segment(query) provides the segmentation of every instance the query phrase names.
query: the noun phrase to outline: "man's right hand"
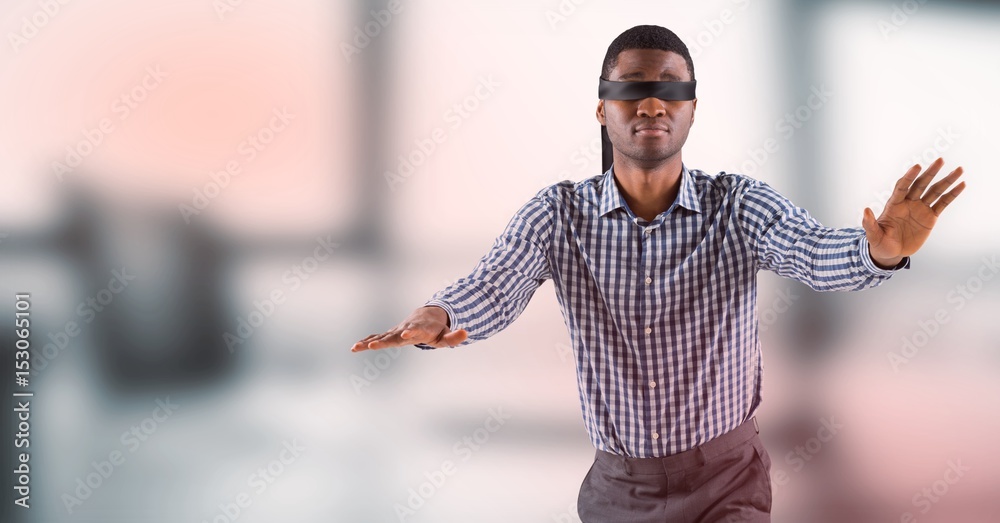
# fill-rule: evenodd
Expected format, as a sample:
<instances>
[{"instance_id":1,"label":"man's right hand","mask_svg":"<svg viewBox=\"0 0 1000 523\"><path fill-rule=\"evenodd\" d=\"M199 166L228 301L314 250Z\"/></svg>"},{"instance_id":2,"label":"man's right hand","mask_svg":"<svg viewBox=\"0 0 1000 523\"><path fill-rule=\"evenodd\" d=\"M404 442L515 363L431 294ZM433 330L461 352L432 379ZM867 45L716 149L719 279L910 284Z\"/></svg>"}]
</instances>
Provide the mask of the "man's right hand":
<instances>
[{"instance_id":1,"label":"man's right hand","mask_svg":"<svg viewBox=\"0 0 1000 523\"><path fill-rule=\"evenodd\" d=\"M381 334L372 334L355 343L350 351L355 352L372 349L379 349L423 343L437 348L444 347L454 347L467 339L468 333L464 328L451 332L449 319L446 310L436 306L425 306L417 309L408 317L391 329Z\"/></svg>"}]
</instances>

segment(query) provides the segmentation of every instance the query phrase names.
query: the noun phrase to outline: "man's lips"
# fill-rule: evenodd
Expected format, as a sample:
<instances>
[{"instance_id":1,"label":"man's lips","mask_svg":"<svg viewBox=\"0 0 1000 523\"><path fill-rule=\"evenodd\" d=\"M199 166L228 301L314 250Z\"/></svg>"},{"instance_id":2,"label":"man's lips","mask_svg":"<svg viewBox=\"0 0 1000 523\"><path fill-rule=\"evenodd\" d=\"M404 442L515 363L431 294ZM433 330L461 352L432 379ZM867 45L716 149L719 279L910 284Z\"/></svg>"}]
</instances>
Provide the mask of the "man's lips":
<instances>
[{"instance_id":1,"label":"man's lips","mask_svg":"<svg viewBox=\"0 0 1000 523\"><path fill-rule=\"evenodd\" d=\"M665 134L670 131L666 126L658 125L649 125L645 126L641 126L636 128L635 133L641 135L660 135Z\"/></svg>"}]
</instances>

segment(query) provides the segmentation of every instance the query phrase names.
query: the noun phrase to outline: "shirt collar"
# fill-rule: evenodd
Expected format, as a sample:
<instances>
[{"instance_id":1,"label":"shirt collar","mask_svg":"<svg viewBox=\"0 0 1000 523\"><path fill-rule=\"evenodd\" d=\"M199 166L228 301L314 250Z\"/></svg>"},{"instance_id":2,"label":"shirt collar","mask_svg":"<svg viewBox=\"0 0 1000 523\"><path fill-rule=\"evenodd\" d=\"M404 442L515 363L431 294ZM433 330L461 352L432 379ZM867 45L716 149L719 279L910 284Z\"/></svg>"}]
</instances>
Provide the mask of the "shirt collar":
<instances>
[{"instance_id":1,"label":"shirt collar","mask_svg":"<svg viewBox=\"0 0 1000 523\"><path fill-rule=\"evenodd\" d=\"M613 164L604 175L602 179L599 211L601 217L620 207L625 209L625 202L614 179ZM686 166L682 163L681 183L679 192L675 204L701 214L701 207L692 177Z\"/></svg>"}]
</instances>

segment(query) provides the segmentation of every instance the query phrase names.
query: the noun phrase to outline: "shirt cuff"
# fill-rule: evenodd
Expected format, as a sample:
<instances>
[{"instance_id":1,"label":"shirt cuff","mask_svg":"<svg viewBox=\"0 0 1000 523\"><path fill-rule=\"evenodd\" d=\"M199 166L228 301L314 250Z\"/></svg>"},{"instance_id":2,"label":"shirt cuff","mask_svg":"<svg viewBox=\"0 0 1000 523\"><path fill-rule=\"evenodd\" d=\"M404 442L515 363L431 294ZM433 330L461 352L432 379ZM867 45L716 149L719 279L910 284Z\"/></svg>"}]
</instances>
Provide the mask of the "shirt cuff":
<instances>
[{"instance_id":1,"label":"shirt cuff","mask_svg":"<svg viewBox=\"0 0 1000 523\"><path fill-rule=\"evenodd\" d=\"M871 256L866 234L862 234L860 240L860 248L862 264L870 273L880 276L888 276L893 274L898 270L910 268L910 256L903 257L897 265L889 269L884 269L877 266Z\"/></svg>"},{"instance_id":2,"label":"shirt cuff","mask_svg":"<svg viewBox=\"0 0 1000 523\"><path fill-rule=\"evenodd\" d=\"M456 327L456 316L452 307L446 302L436 299L431 299L422 305L424 306L433 305L444 309L448 316L449 327L449 331L457 330ZM424 343L418 343L413 345L423 350L432 350L438 348Z\"/></svg>"}]
</instances>

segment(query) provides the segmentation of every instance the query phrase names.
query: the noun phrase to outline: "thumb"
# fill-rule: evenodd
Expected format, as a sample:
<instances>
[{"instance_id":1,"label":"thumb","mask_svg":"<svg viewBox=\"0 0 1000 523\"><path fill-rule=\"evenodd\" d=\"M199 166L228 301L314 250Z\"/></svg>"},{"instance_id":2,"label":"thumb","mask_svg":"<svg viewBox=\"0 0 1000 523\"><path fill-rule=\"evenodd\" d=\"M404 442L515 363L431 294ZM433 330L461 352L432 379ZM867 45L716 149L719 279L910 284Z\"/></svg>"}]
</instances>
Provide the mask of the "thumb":
<instances>
[{"instance_id":1,"label":"thumb","mask_svg":"<svg viewBox=\"0 0 1000 523\"><path fill-rule=\"evenodd\" d=\"M458 330L449 332L442 338L441 343L447 344L448 346L453 347L463 342L468 338L468 332L464 329L460 329Z\"/></svg>"},{"instance_id":2,"label":"thumb","mask_svg":"<svg viewBox=\"0 0 1000 523\"><path fill-rule=\"evenodd\" d=\"M400 338L404 340L411 340L418 343L423 342L431 342L437 338L440 334L442 330L435 330L424 328L424 326L415 326L410 328L407 328L400 332Z\"/></svg>"},{"instance_id":3,"label":"thumb","mask_svg":"<svg viewBox=\"0 0 1000 523\"><path fill-rule=\"evenodd\" d=\"M438 336L440 331L437 332L419 327L409 328L402 330L399 335L401 340L411 340L415 343L427 342L431 342Z\"/></svg>"},{"instance_id":4,"label":"thumb","mask_svg":"<svg viewBox=\"0 0 1000 523\"><path fill-rule=\"evenodd\" d=\"M882 236L883 232L878 224L874 214L869 207L866 207L863 214L862 225L870 240L878 241Z\"/></svg>"}]
</instances>

